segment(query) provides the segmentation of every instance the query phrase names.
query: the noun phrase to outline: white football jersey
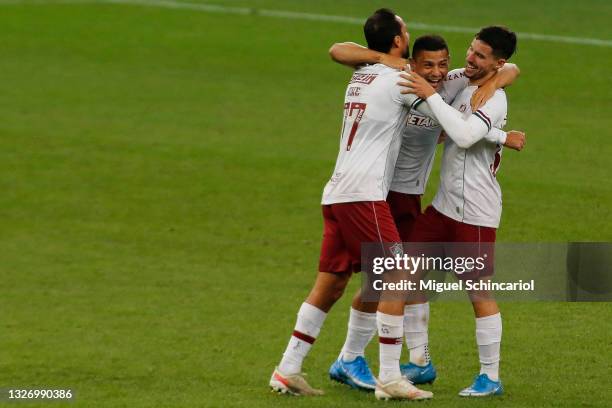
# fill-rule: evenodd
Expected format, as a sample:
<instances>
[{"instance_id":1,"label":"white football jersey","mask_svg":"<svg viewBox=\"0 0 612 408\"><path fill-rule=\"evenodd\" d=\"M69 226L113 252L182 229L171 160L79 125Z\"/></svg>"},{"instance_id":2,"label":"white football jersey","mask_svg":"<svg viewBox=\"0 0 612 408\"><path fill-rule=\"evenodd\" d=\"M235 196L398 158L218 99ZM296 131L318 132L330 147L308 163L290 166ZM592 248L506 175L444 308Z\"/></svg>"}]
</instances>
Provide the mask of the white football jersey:
<instances>
[{"instance_id":1,"label":"white football jersey","mask_svg":"<svg viewBox=\"0 0 612 408\"><path fill-rule=\"evenodd\" d=\"M415 110L411 110L407 118L407 124L403 132L401 145L390 190L406 194L423 195L433 165L437 142L442 129L439 123L433 118ZM446 103L451 104L457 94L468 86L469 81L464 75L464 67L449 72L438 93Z\"/></svg>"},{"instance_id":2,"label":"white football jersey","mask_svg":"<svg viewBox=\"0 0 612 408\"><path fill-rule=\"evenodd\" d=\"M446 139L442 161L440 185L432 204L441 213L455 220L469 224L497 228L500 222L502 207L502 199L501 190L496 178L496 173L500 164L502 149L502 145L490 142L483 138L479 140L467 148L461 148L450 137ZM470 118L473 122L481 124L478 120L474 120L469 117L474 114L486 127L490 132L492 128L503 128L506 122L507 110L507 100L504 90L497 90L493 97L481 108L475 112L471 112L470 99L477 86L467 86L455 99L452 106L462 114L464 120Z\"/></svg>"},{"instance_id":3,"label":"white football jersey","mask_svg":"<svg viewBox=\"0 0 612 408\"><path fill-rule=\"evenodd\" d=\"M363 67L355 71L347 87L344 106L344 117L340 140L340 148L333 174L323 191L322 204L364 201L385 201L390 186L401 142L401 136L406 124L408 112L419 105L426 105L424 101L414 95L402 95L397 82L402 80L400 72L381 64L376 64Z\"/></svg>"}]
</instances>

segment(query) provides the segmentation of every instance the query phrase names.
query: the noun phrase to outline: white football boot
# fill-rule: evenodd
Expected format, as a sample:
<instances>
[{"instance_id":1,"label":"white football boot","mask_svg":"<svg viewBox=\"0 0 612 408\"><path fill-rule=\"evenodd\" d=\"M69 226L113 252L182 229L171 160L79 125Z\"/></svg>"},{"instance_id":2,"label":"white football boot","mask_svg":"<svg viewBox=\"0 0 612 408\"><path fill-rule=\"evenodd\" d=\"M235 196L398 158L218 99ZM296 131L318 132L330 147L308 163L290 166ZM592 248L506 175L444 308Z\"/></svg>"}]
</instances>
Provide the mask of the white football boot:
<instances>
[{"instance_id":1,"label":"white football boot","mask_svg":"<svg viewBox=\"0 0 612 408\"><path fill-rule=\"evenodd\" d=\"M379 400L419 400L430 399L433 397L433 393L429 391L421 390L413 385L407 378L403 377L384 384L378 381L375 391L375 397Z\"/></svg>"},{"instance_id":2,"label":"white football boot","mask_svg":"<svg viewBox=\"0 0 612 408\"><path fill-rule=\"evenodd\" d=\"M312 388L305 379L303 373L288 375L281 373L278 368L275 368L269 383L271 389L276 392L283 394L286 394L298 396L317 396L325 394L322 390Z\"/></svg>"}]
</instances>

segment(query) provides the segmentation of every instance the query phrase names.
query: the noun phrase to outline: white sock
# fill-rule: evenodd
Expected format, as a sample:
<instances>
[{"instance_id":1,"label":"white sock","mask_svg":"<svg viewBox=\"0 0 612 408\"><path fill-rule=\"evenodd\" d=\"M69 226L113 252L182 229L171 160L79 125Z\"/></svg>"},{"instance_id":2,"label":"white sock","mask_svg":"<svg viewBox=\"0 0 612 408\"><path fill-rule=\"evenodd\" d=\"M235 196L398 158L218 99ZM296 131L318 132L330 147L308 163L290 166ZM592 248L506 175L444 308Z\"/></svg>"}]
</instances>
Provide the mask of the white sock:
<instances>
[{"instance_id":1,"label":"white sock","mask_svg":"<svg viewBox=\"0 0 612 408\"><path fill-rule=\"evenodd\" d=\"M377 329L376 318L376 313L368 313L359 311L351 307L350 312L347 335L345 342L339 357L343 359L343 361L349 362L360 356L364 356L365 349L375 334Z\"/></svg>"},{"instance_id":2,"label":"white sock","mask_svg":"<svg viewBox=\"0 0 612 408\"><path fill-rule=\"evenodd\" d=\"M409 351L410 362L420 366L426 366L430 361L430 356L428 348L428 327L430 306L428 302L420 304L406 305L404 311L404 333L407 347Z\"/></svg>"},{"instance_id":3,"label":"white sock","mask_svg":"<svg viewBox=\"0 0 612 408\"><path fill-rule=\"evenodd\" d=\"M304 302L301 306L298 313L295 328L279 366L280 372L286 375L290 375L300 373L302 369L302 363L311 348L319 333L327 314L321 310L314 306Z\"/></svg>"},{"instance_id":4,"label":"white sock","mask_svg":"<svg viewBox=\"0 0 612 408\"><path fill-rule=\"evenodd\" d=\"M379 357L380 361L379 374L379 379L383 384L400 378L401 374L399 365L402 347L403 325L403 316L390 315L378 312L376 314L379 338Z\"/></svg>"},{"instance_id":5,"label":"white sock","mask_svg":"<svg viewBox=\"0 0 612 408\"><path fill-rule=\"evenodd\" d=\"M476 337L479 353L479 358L481 365L480 374L486 374L492 381L499 381L499 375L500 348L502 333L502 323L500 313L480 318L476 318Z\"/></svg>"}]
</instances>

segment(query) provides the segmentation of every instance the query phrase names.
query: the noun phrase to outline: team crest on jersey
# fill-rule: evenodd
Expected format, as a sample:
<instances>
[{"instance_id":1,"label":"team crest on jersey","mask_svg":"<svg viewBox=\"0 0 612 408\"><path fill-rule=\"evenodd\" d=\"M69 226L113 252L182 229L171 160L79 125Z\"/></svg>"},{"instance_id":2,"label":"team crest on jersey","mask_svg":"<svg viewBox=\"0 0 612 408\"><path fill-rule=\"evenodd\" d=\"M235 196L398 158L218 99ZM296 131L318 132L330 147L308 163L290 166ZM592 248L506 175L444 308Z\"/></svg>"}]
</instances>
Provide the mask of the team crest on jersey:
<instances>
[{"instance_id":1,"label":"team crest on jersey","mask_svg":"<svg viewBox=\"0 0 612 408\"><path fill-rule=\"evenodd\" d=\"M331 177L330 182L333 184L335 184L339 182L341 177L342 177L342 173L341 172L337 172Z\"/></svg>"},{"instance_id":2,"label":"team crest on jersey","mask_svg":"<svg viewBox=\"0 0 612 408\"><path fill-rule=\"evenodd\" d=\"M354 73L351 79L350 84L355 83L362 83L367 85L371 84L378 75L379 74L368 74Z\"/></svg>"},{"instance_id":3,"label":"team crest on jersey","mask_svg":"<svg viewBox=\"0 0 612 408\"><path fill-rule=\"evenodd\" d=\"M467 105L465 104L461 104L459 108L459 111L463 113L464 112L466 111L467 107Z\"/></svg>"}]
</instances>

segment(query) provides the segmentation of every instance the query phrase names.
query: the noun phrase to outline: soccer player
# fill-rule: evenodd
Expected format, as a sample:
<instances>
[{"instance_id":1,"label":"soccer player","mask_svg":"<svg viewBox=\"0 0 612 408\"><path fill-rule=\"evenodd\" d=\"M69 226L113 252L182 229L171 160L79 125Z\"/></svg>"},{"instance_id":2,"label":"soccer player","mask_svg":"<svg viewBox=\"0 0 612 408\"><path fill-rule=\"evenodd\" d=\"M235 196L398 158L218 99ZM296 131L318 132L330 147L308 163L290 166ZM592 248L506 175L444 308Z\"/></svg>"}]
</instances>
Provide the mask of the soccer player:
<instances>
[{"instance_id":1,"label":"soccer player","mask_svg":"<svg viewBox=\"0 0 612 408\"><path fill-rule=\"evenodd\" d=\"M489 26L477 33L467 52L464 75L469 79L469 86L461 92L450 107L427 81L415 73L406 76L408 91L426 100L438 121L449 136L445 143L441 171L441 182L432 204L417 220L411 238L411 242L451 242L478 243L478 247L488 248L487 268L480 272L474 271L470 274L472 279L485 280L492 274L493 248L501 216L502 205L501 190L496 178L501 159L502 146L489 143L482 138L494 127L502 128L506 124L507 104L505 92L499 89L480 109L472 110L470 100L475 90L494 75L514 53L517 41L515 33L502 26ZM472 384L461 391L459 395L469 397L477 397L503 394L503 389L499 374L500 348L502 332L502 323L498 305L488 291L467 291L472 303L476 321L476 338L481 366L480 371Z\"/></svg>"},{"instance_id":2,"label":"soccer player","mask_svg":"<svg viewBox=\"0 0 612 408\"><path fill-rule=\"evenodd\" d=\"M421 198L431 172L437 142L442 129L435 120L416 111L409 114L402 139L402 143L387 201L403 242L409 241L416 218L421 214ZM376 386L364 356L365 348L376 331L375 316L376 305L361 302L361 292L357 291L350 312L346 341L338 358L330 368L330 378L357 388L368 390ZM435 35L420 36L414 43L410 63L413 70L426 79L429 84L438 91L445 101L452 102L456 95L468 85L468 80L463 74L463 68L448 72L449 58L448 46L442 37ZM415 384L430 383L436 379L436 371L431 361L428 348L428 335L429 305L422 295L405 306L404 332L410 360L408 364L401 365L401 373ZM342 43L331 46L330 55L335 61L352 67L379 62L400 69L406 65L406 60L374 51L353 43ZM481 87L480 93L484 93L479 100L491 98L497 88L510 85L519 74L518 68L512 64L507 64ZM493 144L503 143L512 148L519 149L521 136L514 131L506 133L494 128L486 137Z\"/></svg>"},{"instance_id":3,"label":"soccer player","mask_svg":"<svg viewBox=\"0 0 612 408\"><path fill-rule=\"evenodd\" d=\"M270 387L277 392L301 395L320 395L323 391L311 388L301 373L302 363L317 337L329 310L341 296L352 273L360 270L361 242L400 243L400 238L386 200L408 113L421 101L413 95L402 95L397 84L400 72L381 64L362 67L354 73L347 87L344 105L344 117L340 141L340 149L332 176L325 187L322 198L324 229L318 274L312 290L299 310L296 325L280 364L274 371L270 380ZM378 304L376 319L379 336L380 371L375 393L377 399L430 399L433 393L419 389L401 376L399 361L402 347L404 302L400 300L387 300L383 298ZM379 9L364 24L364 32L369 48L398 57L407 57L409 36L403 20L388 9ZM386 248L385 253L397 246Z\"/></svg>"}]
</instances>

